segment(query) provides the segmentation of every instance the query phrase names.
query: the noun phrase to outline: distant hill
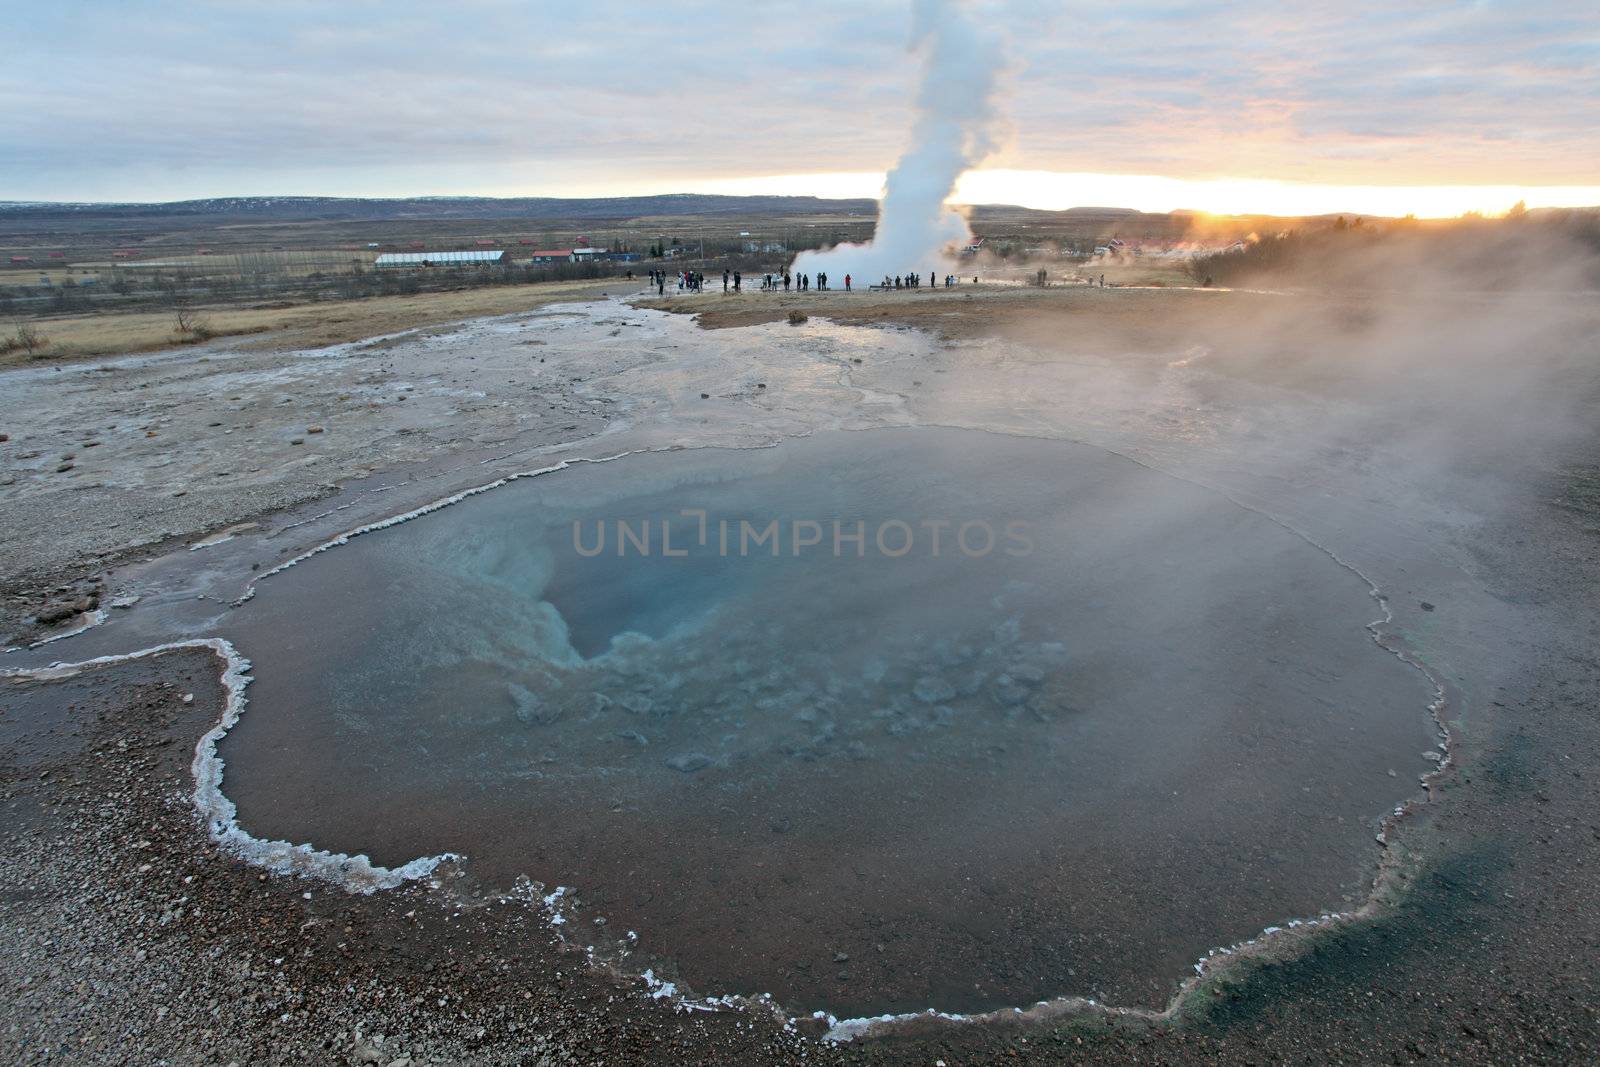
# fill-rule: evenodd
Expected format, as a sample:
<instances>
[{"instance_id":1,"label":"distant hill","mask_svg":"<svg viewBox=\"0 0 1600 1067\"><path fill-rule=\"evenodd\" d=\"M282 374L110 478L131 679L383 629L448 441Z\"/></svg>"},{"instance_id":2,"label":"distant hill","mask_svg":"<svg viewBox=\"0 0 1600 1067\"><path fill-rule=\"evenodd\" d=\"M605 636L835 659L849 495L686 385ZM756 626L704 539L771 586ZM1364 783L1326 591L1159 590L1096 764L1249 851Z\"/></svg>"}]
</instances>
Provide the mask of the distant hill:
<instances>
[{"instance_id":1,"label":"distant hill","mask_svg":"<svg viewBox=\"0 0 1600 1067\"><path fill-rule=\"evenodd\" d=\"M806 196L728 196L697 194L658 195L609 198L502 198L476 197L356 198L286 196L232 197L157 203L55 203L0 201L0 213L11 218L203 218L214 220L228 216L259 221L368 221L519 218L584 219L628 219L653 216L675 217L747 214L804 215L876 214L877 202L871 199L831 200Z\"/></svg>"}]
</instances>

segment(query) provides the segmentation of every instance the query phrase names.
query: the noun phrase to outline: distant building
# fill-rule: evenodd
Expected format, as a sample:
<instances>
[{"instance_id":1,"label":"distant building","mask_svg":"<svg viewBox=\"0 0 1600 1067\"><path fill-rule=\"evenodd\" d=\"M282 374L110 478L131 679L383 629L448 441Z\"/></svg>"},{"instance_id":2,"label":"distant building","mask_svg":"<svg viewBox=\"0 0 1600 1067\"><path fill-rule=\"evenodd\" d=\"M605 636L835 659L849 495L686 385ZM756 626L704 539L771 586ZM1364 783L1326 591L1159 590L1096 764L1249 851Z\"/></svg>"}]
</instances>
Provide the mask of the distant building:
<instances>
[{"instance_id":1,"label":"distant building","mask_svg":"<svg viewBox=\"0 0 1600 1067\"><path fill-rule=\"evenodd\" d=\"M605 258L612 261L625 262L633 262L640 261L642 257L641 253L629 252L609 252L605 254Z\"/></svg>"},{"instance_id":2,"label":"distant building","mask_svg":"<svg viewBox=\"0 0 1600 1067\"><path fill-rule=\"evenodd\" d=\"M537 250L532 253L530 262L535 265L543 265L561 263L567 263L572 261L572 253L570 249L556 249L554 250Z\"/></svg>"},{"instance_id":3,"label":"distant building","mask_svg":"<svg viewBox=\"0 0 1600 1067\"><path fill-rule=\"evenodd\" d=\"M379 269L445 267L460 267L505 265L508 261L504 250L484 250L480 251L449 251L427 252L385 253L376 257L374 267Z\"/></svg>"},{"instance_id":4,"label":"distant building","mask_svg":"<svg viewBox=\"0 0 1600 1067\"><path fill-rule=\"evenodd\" d=\"M608 258L608 250L604 248L584 247L573 248L571 255L572 262L578 263L599 261Z\"/></svg>"}]
</instances>

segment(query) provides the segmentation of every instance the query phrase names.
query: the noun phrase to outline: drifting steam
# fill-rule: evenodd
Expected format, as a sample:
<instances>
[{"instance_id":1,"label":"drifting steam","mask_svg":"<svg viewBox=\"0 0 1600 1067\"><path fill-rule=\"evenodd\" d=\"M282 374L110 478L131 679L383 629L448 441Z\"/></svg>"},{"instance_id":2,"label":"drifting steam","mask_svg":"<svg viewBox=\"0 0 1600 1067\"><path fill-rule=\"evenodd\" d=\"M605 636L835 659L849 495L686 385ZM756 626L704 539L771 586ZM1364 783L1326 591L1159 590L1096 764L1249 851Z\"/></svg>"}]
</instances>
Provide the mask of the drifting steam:
<instances>
[{"instance_id":1,"label":"drifting steam","mask_svg":"<svg viewBox=\"0 0 1600 1067\"><path fill-rule=\"evenodd\" d=\"M800 253L792 268L798 272L827 271L837 282L848 273L866 281L915 271L923 274L950 262L949 246L970 240L965 218L946 203L961 175L993 152L994 90L1001 57L997 42L976 24L961 0L915 0L912 46L923 54L924 66L911 142L888 175L874 237L866 244L842 244L824 251Z\"/></svg>"}]
</instances>

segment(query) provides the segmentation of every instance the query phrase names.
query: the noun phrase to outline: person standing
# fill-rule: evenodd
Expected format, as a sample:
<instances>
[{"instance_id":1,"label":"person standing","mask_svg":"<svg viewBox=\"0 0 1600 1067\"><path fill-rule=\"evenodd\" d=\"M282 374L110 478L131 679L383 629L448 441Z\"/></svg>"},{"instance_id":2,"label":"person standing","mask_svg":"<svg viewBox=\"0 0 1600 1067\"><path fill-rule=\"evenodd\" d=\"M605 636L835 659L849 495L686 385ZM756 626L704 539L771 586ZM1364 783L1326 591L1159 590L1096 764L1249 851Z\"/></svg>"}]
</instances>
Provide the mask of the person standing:
<instances>
[{"instance_id":1,"label":"person standing","mask_svg":"<svg viewBox=\"0 0 1600 1067\"><path fill-rule=\"evenodd\" d=\"M844 279L845 292L851 292L851 275L847 273Z\"/></svg>"},{"instance_id":2,"label":"person standing","mask_svg":"<svg viewBox=\"0 0 1600 1067\"><path fill-rule=\"evenodd\" d=\"M733 274L733 289L736 294L740 291L742 283L742 276L741 272L735 271Z\"/></svg>"}]
</instances>

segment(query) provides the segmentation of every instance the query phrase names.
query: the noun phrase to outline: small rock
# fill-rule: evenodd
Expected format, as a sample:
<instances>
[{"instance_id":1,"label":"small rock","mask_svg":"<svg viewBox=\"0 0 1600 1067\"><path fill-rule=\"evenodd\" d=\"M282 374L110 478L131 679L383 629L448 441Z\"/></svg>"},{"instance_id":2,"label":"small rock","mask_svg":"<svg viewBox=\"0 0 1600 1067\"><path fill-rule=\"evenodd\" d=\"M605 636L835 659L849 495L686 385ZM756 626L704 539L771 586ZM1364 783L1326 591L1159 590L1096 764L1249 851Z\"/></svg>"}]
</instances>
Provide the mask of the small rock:
<instances>
[{"instance_id":1,"label":"small rock","mask_svg":"<svg viewBox=\"0 0 1600 1067\"><path fill-rule=\"evenodd\" d=\"M678 754L666 760L666 765L670 768L685 773L694 773L711 765L714 761L707 755L697 752Z\"/></svg>"},{"instance_id":2,"label":"small rock","mask_svg":"<svg viewBox=\"0 0 1600 1067\"><path fill-rule=\"evenodd\" d=\"M1432 612L1436 609L1434 604L1426 601L1421 601L1420 604L1421 609L1426 612Z\"/></svg>"},{"instance_id":3,"label":"small rock","mask_svg":"<svg viewBox=\"0 0 1600 1067\"><path fill-rule=\"evenodd\" d=\"M514 714L520 722L530 725L544 721L541 711L541 702L536 695L522 685L515 683L507 683L506 690L512 701Z\"/></svg>"},{"instance_id":4,"label":"small rock","mask_svg":"<svg viewBox=\"0 0 1600 1067\"><path fill-rule=\"evenodd\" d=\"M320 434L324 432L324 428L321 426L312 426L307 428L306 433L309 434Z\"/></svg>"}]
</instances>

